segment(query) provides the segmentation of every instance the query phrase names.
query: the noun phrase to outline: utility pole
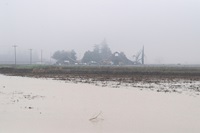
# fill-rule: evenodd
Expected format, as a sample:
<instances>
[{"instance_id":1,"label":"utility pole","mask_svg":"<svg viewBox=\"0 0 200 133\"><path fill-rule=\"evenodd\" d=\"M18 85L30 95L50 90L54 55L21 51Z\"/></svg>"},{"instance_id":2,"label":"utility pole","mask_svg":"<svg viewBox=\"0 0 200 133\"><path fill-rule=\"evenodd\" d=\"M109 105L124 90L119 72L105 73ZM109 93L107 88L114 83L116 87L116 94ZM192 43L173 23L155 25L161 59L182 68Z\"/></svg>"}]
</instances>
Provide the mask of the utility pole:
<instances>
[{"instance_id":1,"label":"utility pole","mask_svg":"<svg viewBox=\"0 0 200 133\"><path fill-rule=\"evenodd\" d=\"M43 56L42 58L43 54L42 56L43 53L43 50L41 50L41 65L43 61Z\"/></svg>"},{"instance_id":2,"label":"utility pole","mask_svg":"<svg viewBox=\"0 0 200 133\"><path fill-rule=\"evenodd\" d=\"M50 66L51 64L51 51L50 53Z\"/></svg>"},{"instance_id":3,"label":"utility pole","mask_svg":"<svg viewBox=\"0 0 200 133\"><path fill-rule=\"evenodd\" d=\"M13 45L14 49L15 61L15 67L16 65L16 60L17 62L16 53L16 49L17 45Z\"/></svg>"},{"instance_id":4,"label":"utility pole","mask_svg":"<svg viewBox=\"0 0 200 133\"><path fill-rule=\"evenodd\" d=\"M142 54L142 63L144 66L144 47L143 45Z\"/></svg>"},{"instance_id":5,"label":"utility pole","mask_svg":"<svg viewBox=\"0 0 200 133\"><path fill-rule=\"evenodd\" d=\"M30 66L32 63L32 49L28 49L30 50Z\"/></svg>"}]
</instances>

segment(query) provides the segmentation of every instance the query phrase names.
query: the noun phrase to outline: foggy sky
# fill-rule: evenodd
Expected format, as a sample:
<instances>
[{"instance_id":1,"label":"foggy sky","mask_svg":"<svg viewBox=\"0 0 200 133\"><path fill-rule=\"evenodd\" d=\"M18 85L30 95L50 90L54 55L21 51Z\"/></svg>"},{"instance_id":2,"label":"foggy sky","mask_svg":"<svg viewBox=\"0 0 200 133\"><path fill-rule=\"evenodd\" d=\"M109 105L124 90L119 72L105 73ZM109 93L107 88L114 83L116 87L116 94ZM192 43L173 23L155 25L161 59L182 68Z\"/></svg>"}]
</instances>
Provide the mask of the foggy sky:
<instances>
[{"instance_id":1,"label":"foggy sky","mask_svg":"<svg viewBox=\"0 0 200 133\"><path fill-rule=\"evenodd\" d=\"M200 64L200 1L198 0L0 0L0 39L1 53L5 47L5 49L11 49L14 44L18 45L18 49L29 49L31 48L40 51L42 48L47 55L56 50L69 50L74 49L79 57L83 56L84 52L88 50L92 50L95 44L100 44L105 37L108 44L112 51L122 51L130 58L138 52L144 44L145 49L146 63L177 64L177 63L186 64Z\"/></svg>"}]
</instances>

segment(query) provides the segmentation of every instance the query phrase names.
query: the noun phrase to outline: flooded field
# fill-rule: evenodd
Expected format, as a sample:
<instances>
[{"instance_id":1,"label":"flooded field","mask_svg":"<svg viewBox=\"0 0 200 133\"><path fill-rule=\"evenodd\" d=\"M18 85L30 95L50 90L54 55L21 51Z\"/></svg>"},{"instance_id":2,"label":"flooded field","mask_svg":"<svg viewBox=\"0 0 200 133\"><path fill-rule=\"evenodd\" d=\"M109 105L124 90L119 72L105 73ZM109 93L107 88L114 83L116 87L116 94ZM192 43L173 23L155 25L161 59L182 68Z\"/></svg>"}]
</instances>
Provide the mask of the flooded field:
<instances>
[{"instance_id":1,"label":"flooded field","mask_svg":"<svg viewBox=\"0 0 200 133\"><path fill-rule=\"evenodd\" d=\"M74 133L123 133L162 133L199 133L200 129L200 98L198 90L200 83L199 81L192 82L189 80L183 80L175 81L171 83L167 82L159 82L159 84L138 82L135 86L126 83L120 84L117 82L95 82L91 84L81 81L78 79L70 81L68 80L57 80L41 78L40 79L23 77L9 76L0 75L0 132L5 133L56 133L54 132L63 133L69 132ZM159 91L161 87L165 87L165 90L169 90L166 88L173 88L172 84L177 92L172 91ZM155 87L148 87L151 85Z\"/></svg>"}]
</instances>

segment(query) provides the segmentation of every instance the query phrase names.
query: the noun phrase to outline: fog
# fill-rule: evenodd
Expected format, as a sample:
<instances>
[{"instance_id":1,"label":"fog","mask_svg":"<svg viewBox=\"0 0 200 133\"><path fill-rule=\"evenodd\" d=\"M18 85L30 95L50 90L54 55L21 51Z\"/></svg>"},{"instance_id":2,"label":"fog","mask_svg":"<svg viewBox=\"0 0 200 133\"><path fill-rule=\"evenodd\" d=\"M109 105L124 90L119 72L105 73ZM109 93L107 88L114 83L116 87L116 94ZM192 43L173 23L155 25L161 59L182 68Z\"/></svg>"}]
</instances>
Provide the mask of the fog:
<instances>
[{"instance_id":1,"label":"fog","mask_svg":"<svg viewBox=\"0 0 200 133\"><path fill-rule=\"evenodd\" d=\"M0 53L4 52L13 53L13 45L18 45L17 50L23 50L29 53L28 49L32 49L38 54L42 49L47 59L55 50L70 50L74 49L76 51L78 58L82 57L85 51L92 50L95 44L99 44L105 39L113 52L118 51L122 51L131 59L144 45L145 49L145 63L150 64L175 64L179 63L184 64L199 64L200 34L200 0L113 0L30 0L0 0L0 44L1 48Z\"/></svg>"}]
</instances>

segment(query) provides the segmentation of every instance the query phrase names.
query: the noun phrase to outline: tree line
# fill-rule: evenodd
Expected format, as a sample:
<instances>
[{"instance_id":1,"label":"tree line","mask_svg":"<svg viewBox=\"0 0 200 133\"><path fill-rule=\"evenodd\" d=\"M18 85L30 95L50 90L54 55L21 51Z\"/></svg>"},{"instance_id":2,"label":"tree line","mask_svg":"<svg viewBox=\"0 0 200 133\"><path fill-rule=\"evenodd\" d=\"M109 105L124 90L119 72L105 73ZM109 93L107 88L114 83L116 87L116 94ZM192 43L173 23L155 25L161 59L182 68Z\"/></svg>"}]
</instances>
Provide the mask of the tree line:
<instances>
[{"instance_id":1,"label":"tree line","mask_svg":"<svg viewBox=\"0 0 200 133\"><path fill-rule=\"evenodd\" d=\"M76 53L74 50L68 51L63 50L59 51L57 51L53 54L52 58L55 59L57 64L62 64L60 65L67 64L78 64L76 63L85 64L95 64L110 65L112 64L117 65L121 64L125 64L129 65L134 63L133 62L129 60L123 52L117 53L119 52L112 53L111 49L109 48L107 43L105 42L107 41L103 41L101 44L97 45L95 45L93 50L91 51L89 51L89 50L85 52L83 57L79 62L77 59Z\"/></svg>"}]
</instances>

